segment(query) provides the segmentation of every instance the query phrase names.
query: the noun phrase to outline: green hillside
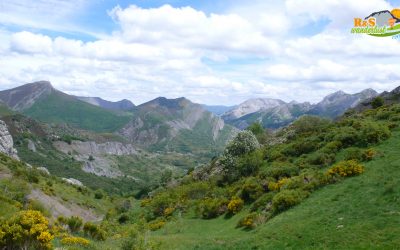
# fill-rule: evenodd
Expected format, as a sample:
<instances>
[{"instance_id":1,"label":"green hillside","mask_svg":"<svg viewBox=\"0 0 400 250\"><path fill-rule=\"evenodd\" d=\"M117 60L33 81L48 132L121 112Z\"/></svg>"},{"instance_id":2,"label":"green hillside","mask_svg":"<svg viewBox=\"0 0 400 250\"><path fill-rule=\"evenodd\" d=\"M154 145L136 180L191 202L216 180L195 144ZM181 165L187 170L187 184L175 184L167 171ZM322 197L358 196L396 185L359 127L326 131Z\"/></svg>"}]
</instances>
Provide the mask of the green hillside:
<instances>
[{"instance_id":1,"label":"green hillside","mask_svg":"<svg viewBox=\"0 0 400 250\"><path fill-rule=\"evenodd\" d=\"M251 134L243 132L231 143L227 147L223 156L214 160L205 168L196 170L181 180L180 185L153 192L151 197L141 202L144 215L150 228L156 231L150 235L152 241L163 249L278 249L343 248L347 249L382 248L392 249L400 243L398 218L399 176L400 161L396 147L400 142L399 116L400 106L394 105L366 111L362 113L349 113L338 121L334 122L315 117L304 117L267 140L269 144L258 147ZM259 139L266 138L255 125L251 127Z\"/></svg>"},{"instance_id":2,"label":"green hillside","mask_svg":"<svg viewBox=\"0 0 400 250\"><path fill-rule=\"evenodd\" d=\"M33 106L28 109L23 111L24 114L44 122L51 123L66 123L75 126L75 127L98 132L112 132L118 130L130 120L130 116L127 114L120 114L89 104L57 91L54 91L49 95L37 101Z\"/></svg>"},{"instance_id":3,"label":"green hillside","mask_svg":"<svg viewBox=\"0 0 400 250\"><path fill-rule=\"evenodd\" d=\"M400 143L400 130L396 129L391 138L375 148L381 153L380 157L365 164L365 173L359 176L347 179L341 182L327 186L317 191L299 205L273 218L268 222L252 231L248 231L235 228L237 223L248 211L244 211L230 219L226 219L222 216L212 220L201 220L188 217L171 223L151 236L156 241L162 243L162 249L396 249L400 244L400 208L398 204L400 197L400 160L397 147Z\"/></svg>"}]
</instances>

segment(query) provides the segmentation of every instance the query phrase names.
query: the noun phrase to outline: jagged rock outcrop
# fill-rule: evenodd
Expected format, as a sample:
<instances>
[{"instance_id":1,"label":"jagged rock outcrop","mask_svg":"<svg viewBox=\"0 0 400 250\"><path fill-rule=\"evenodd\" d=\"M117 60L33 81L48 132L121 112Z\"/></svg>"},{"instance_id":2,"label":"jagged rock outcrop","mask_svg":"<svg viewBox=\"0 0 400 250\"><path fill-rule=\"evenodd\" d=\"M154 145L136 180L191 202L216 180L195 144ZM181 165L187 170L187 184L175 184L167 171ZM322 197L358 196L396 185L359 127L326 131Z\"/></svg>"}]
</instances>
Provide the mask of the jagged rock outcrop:
<instances>
[{"instance_id":1,"label":"jagged rock outcrop","mask_svg":"<svg viewBox=\"0 0 400 250\"><path fill-rule=\"evenodd\" d=\"M103 176L113 178L115 178L123 175L121 171L119 171L117 164L110 156L115 156L134 155L138 153L137 149L131 144L124 144L120 142L115 142L97 143L93 141L81 142L83 141L72 141L71 144L61 141L57 141L52 144L56 147L55 148L64 153L73 156L77 160L83 162L82 168L85 172L92 173L99 176Z\"/></svg>"},{"instance_id":2,"label":"jagged rock outcrop","mask_svg":"<svg viewBox=\"0 0 400 250\"><path fill-rule=\"evenodd\" d=\"M4 121L0 120L0 152L1 152L7 155L16 159L19 159L17 154L17 150L14 147L13 139L11 135L8 130L6 123Z\"/></svg>"},{"instance_id":3,"label":"jagged rock outcrop","mask_svg":"<svg viewBox=\"0 0 400 250\"><path fill-rule=\"evenodd\" d=\"M77 186L82 186L80 187L84 186L79 180L72 178L62 178L62 180L69 184Z\"/></svg>"}]
</instances>

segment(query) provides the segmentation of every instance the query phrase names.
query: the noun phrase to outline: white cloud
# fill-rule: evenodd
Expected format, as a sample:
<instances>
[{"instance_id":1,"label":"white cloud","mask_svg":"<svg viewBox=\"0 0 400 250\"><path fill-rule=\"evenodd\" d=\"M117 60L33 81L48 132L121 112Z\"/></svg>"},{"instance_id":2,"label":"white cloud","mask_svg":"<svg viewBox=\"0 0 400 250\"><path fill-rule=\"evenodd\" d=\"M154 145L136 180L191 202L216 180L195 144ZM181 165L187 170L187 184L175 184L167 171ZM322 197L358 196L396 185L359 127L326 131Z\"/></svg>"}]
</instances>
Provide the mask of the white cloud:
<instances>
[{"instance_id":1,"label":"white cloud","mask_svg":"<svg viewBox=\"0 0 400 250\"><path fill-rule=\"evenodd\" d=\"M128 98L137 104L159 96L174 97L186 96L196 102L216 104L235 104L253 97L269 97L302 101L318 101L326 94L340 89L350 92L356 92L369 87L382 91L392 89L400 79L400 68L395 60L400 54L400 43L395 40L349 34L353 17L367 15L373 11L392 7L383 0L360 1L330 0L326 1L308 0L266 1L256 0L251 3L239 4L217 14L208 14L190 7L175 8L168 5L147 9L132 5L126 8L116 7L108 13L120 27L108 36L89 42L58 37L50 37L37 32L22 31L13 33L0 30L0 89L36 80L50 80L57 88L75 95L94 95L113 100ZM59 20L63 20L82 8L87 2L82 0L75 6L69 1L40 0L39 3L54 4L54 8L36 12L26 19L61 8ZM312 35L292 34L298 28L323 19L331 20L330 24L317 34ZM24 21L23 15L32 4L19 0L21 7L7 3L6 15L17 13L16 20ZM51 25L60 26L56 16L49 12L49 21L40 16L33 26ZM5 16L0 16L0 24Z\"/></svg>"},{"instance_id":2,"label":"white cloud","mask_svg":"<svg viewBox=\"0 0 400 250\"><path fill-rule=\"evenodd\" d=\"M115 34L127 42L135 42L151 44L156 44L160 46L170 46L188 48L195 48L203 50L224 51L251 53L257 53L265 56L272 55L279 48L276 42L265 37L259 29L246 19L236 14L228 14L224 15L212 14L207 16L204 12L196 10L190 7L174 8L169 5L165 5L158 8L145 9L135 6L131 6L125 9L116 6L110 13L114 20L121 25L121 31Z\"/></svg>"}]
</instances>

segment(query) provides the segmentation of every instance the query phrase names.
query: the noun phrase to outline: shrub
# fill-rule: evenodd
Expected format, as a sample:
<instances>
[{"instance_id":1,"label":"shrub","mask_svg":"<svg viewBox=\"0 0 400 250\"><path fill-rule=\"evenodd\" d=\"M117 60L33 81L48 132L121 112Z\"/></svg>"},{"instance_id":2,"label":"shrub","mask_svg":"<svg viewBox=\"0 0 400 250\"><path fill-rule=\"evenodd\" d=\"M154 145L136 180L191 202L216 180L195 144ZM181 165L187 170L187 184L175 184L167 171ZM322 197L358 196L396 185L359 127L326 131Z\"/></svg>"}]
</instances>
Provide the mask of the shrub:
<instances>
[{"instance_id":1,"label":"shrub","mask_svg":"<svg viewBox=\"0 0 400 250\"><path fill-rule=\"evenodd\" d=\"M229 213L231 214L235 214L239 212L243 208L244 202L243 200L237 197L233 197L229 202L227 208Z\"/></svg>"},{"instance_id":2,"label":"shrub","mask_svg":"<svg viewBox=\"0 0 400 250\"><path fill-rule=\"evenodd\" d=\"M83 229L84 233L92 238L97 240L104 241L106 238L106 232L97 225L93 223L89 222L87 222L83 227Z\"/></svg>"},{"instance_id":3,"label":"shrub","mask_svg":"<svg viewBox=\"0 0 400 250\"><path fill-rule=\"evenodd\" d=\"M351 160L347 161L343 161L338 163L332 167L327 171L327 175L332 176L338 175L344 177L353 176L358 175L364 172L364 166L363 166L356 161L354 160Z\"/></svg>"},{"instance_id":4,"label":"shrub","mask_svg":"<svg viewBox=\"0 0 400 250\"><path fill-rule=\"evenodd\" d=\"M166 207L168 208L164 209L163 215L166 217L169 217L170 216L174 213L175 209L174 207Z\"/></svg>"},{"instance_id":5,"label":"shrub","mask_svg":"<svg viewBox=\"0 0 400 250\"><path fill-rule=\"evenodd\" d=\"M68 227L71 233L73 233L77 232L81 229L83 222L81 218L76 216L72 216L72 217L66 219L65 223Z\"/></svg>"},{"instance_id":6,"label":"shrub","mask_svg":"<svg viewBox=\"0 0 400 250\"><path fill-rule=\"evenodd\" d=\"M36 200L29 200L29 203L27 204L27 208L30 210L38 211L42 213L42 214L46 216L50 216L50 212L45 208L43 204Z\"/></svg>"},{"instance_id":7,"label":"shrub","mask_svg":"<svg viewBox=\"0 0 400 250\"><path fill-rule=\"evenodd\" d=\"M249 214L240 220L239 221L237 225L237 227L242 227L246 229L253 229L258 225L262 223L266 220L265 216L262 215L257 213L251 213Z\"/></svg>"},{"instance_id":8,"label":"shrub","mask_svg":"<svg viewBox=\"0 0 400 250\"><path fill-rule=\"evenodd\" d=\"M320 150L324 153L330 154L335 153L336 153L341 149L342 145L343 144L339 141L332 141L328 143Z\"/></svg>"},{"instance_id":9,"label":"shrub","mask_svg":"<svg viewBox=\"0 0 400 250\"><path fill-rule=\"evenodd\" d=\"M250 153L254 151L260 147L260 146L255 135L250 131L242 131L237 134L237 135L227 146L224 153L233 156L239 156Z\"/></svg>"},{"instance_id":10,"label":"shrub","mask_svg":"<svg viewBox=\"0 0 400 250\"><path fill-rule=\"evenodd\" d=\"M89 245L90 244L89 240L85 239L85 238L69 236L70 237L66 237L61 240L61 244L71 246L80 246L84 247Z\"/></svg>"},{"instance_id":11,"label":"shrub","mask_svg":"<svg viewBox=\"0 0 400 250\"><path fill-rule=\"evenodd\" d=\"M302 116L294 122L293 122L292 126L294 129L296 134L319 133L318 132L324 131L331 123L329 120L315 116Z\"/></svg>"},{"instance_id":12,"label":"shrub","mask_svg":"<svg viewBox=\"0 0 400 250\"><path fill-rule=\"evenodd\" d=\"M380 107L384 105L384 99L381 97L377 97L373 99L371 103L371 106L375 109Z\"/></svg>"},{"instance_id":13,"label":"shrub","mask_svg":"<svg viewBox=\"0 0 400 250\"><path fill-rule=\"evenodd\" d=\"M237 168L238 166L238 172L239 172L241 176L249 176L254 174L257 173L263 162L264 155L263 155L262 151L258 150L251 153L245 155L239 158Z\"/></svg>"},{"instance_id":14,"label":"shrub","mask_svg":"<svg viewBox=\"0 0 400 250\"><path fill-rule=\"evenodd\" d=\"M347 147L355 145L359 142L359 134L357 130L355 128L351 127L342 127L332 131L328 136L327 140L332 140L339 141L342 145L343 147ZM329 138L331 136L334 138Z\"/></svg>"},{"instance_id":15,"label":"shrub","mask_svg":"<svg viewBox=\"0 0 400 250\"><path fill-rule=\"evenodd\" d=\"M363 153L362 157L364 161L369 161L371 160L375 157L377 153L374 149L370 148L370 149L365 150Z\"/></svg>"},{"instance_id":16,"label":"shrub","mask_svg":"<svg viewBox=\"0 0 400 250\"><path fill-rule=\"evenodd\" d=\"M120 215L118 219L119 224L125 224L128 220L129 222L129 216L125 213L124 213Z\"/></svg>"},{"instance_id":17,"label":"shrub","mask_svg":"<svg viewBox=\"0 0 400 250\"><path fill-rule=\"evenodd\" d=\"M347 160L352 160L361 161L363 158L363 153L361 149L359 148L352 147L347 149L344 152L344 159Z\"/></svg>"},{"instance_id":18,"label":"shrub","mask_svg":"<svg viewBox=\"0 0 400 250\"><path fill-rule=\"evenodd\" d=\"M376 122L369 121L367 122L363 122L363 123L359 125L360 133L360 137L359 144L362 146L366 146L371 144L375 144L387 139L390 137L391 133L388 127L387 126Z\"/></svg>"},{"instance_id":19,"label":"shrub","mask_svg":"<svg viewBox=\"0 0 400 250\"><path fill-rule=\"evenodd\" d=\"M262 184L261 184L259 179L254 177L249 177L243 181L243 183L240 188L239 194L238 195L246 202L250 202L254 201L260 197L263 194L264 190Z\"/></svg>"},{"instance_id":20,"label":"shrub","mask_svg":"<svg viewBox=\"0 0 400 250\"><path fill-rule=\"evenodd\" d=\"M166 221L164 220L159 220L152 222L148 224L148 226L151 231L155 231L161 229L166 223Z\"/></svg>"},{"instance_id":21,"label":"shrub","mask_svg":"<svg viewBox=\"0 0 400 250\"><path fill-rule=\"evenodd\" d=\"M251 208L251 211L264 210L268 211L270 208L272 204L272 200L275 194L276 193L270 192L268 193L267 193L262 196L254 202Z\"/></svg>"},{"instance_id":22,"label":"shrub","mask_svg":"<svg viewBox=\"0 0 400 250\"><path fill-rule=\"evenodd\" d=\"M284 177L290 177L296 175L298 175L299 171L299 168L291 163L285 162L275 162L270 166L268 166L260 172L260 177L263 178L272 177L276 179L278 179Z\"/></svg>"},{"instance_id":23,"label":"shrub","mask_svg":"<svg viewBox=\"0 0 400 250\"><path fill-rule=\"evenodd\" d=\"M152 199L144 199L141 204L150 209L154 216L164 216L164 212L167 208L176 206L177 200L178 200L177 193L163 192L156 194Z\"/></svg>"},{"instance_id":24,"label":"shrub","mask_svg":"<svg viewBox=\"0 0 400 250\"><path fill-rule=\"evenodd\" d=\"M265 130L260 122L256 122L252 124L246 129L252 132L256 137L258 141L260 144L264 144L267 142L268 138L268 132Z\"/></svg>"},{"instance_id":25,"label":"shrub","mask_svg":"<svg viewBox=\"0 0 400 250\"><path fill-rule=\"evenodd\" d=\"M94 195L94 198L97 199L102 199L104 197L104 193L100 190L97 190Z\"/></svg>"},{"instance_id":26,"label":"shrub","mask_svg":"<svg viewBox=\"0 0 400 250\"><path fill-rule=\"evenodd\" d=\"M301 155L304 154L310 153L316 150L318 146L319 140L317 137L309 137L305 138L298 139L294 142L290 144L289 144L284 148L283 153L286 155L296 157Z\"/></svg>"},{"instance_id":27,"label":"shrub","mask_svg":"<svg viewBox=\"0 0 400 250\"><path fill-rule=\"evenodd\" d=\"M287 178L283 178L281 179L276 182L272 182L268 183L268 189L272 191L279 191L282 187L284 185L288 182L289 179Z\"/></svg>"},{"instance_id":28,"label":"shrub","mask_svg":"<svg viewBox=\"0 0 400 250\"><path fill-rule=\"evenodd\" d=\"M206 198L198 202L196 209L198 215L199 214L202 218L206 219L209 219L217 217L222 214L226 212L226 209L227 201L223 199L211 198Z\"/></svg>"},{"instance_id":29,"label":"shrub","mask_svg":"<svg viewBox=\"0 0 400 250\"><path fill-rule=\"evenodd\" d=\"M272 208L275 213L279 213L280 212L288 209L298 204L304 199L308 196L308 192L298 189L294 189L296 190L283 190L273 197L272 202Z\"/></svg>"},{"instance_id":30,"label":"shrub","mask_svg":"<svg viewBox=\"0 0 400 250\"><path fill-rule=\"evenodd\" d=\"M50 231L48 221L39 211L27 210L18 213L0 225L0 247L3 249L51 249L52 247L51 242L54 237Z\"/></svg>"},{"instance_id":31,"label":"shrub","mask_svg":"<svg viewBox=\"0 0 400 250\"><path fill-rule=\"evenodd\" d=\"M312 165L316 165L322 167L327 166L331 164L335 161L335 154L328 154L318 151L308 155L306 159L308 163Z\"/></svg>"}]
</instances>

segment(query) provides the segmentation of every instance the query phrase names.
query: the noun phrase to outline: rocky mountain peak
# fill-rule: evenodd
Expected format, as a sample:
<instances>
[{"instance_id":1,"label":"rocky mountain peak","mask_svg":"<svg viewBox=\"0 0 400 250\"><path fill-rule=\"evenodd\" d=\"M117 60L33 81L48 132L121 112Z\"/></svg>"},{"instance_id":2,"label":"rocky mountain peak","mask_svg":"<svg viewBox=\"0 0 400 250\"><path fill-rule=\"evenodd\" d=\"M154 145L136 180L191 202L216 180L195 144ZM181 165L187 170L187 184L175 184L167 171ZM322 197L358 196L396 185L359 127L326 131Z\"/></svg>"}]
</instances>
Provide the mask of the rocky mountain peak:
<instances>
[{"instance_id":1,"label":"rocky mountain peak","mask_svg":"<svg viewBox=\"0 0 400 250\"><path fill-rule=\"evenodd\" d=\"M254 99L250 99L242 103L233 109L229 111L222 115L223 119L226 121L236 119L252 113L257 112L261 110L267 110L285 104L285 102L281 100L277 99L267 98L258 98Z\"/></svg>"},{"instance_id":2,"label":"rocky mountain peak","mask_svg":"<svg viewBox=\"0 0 400 250\"><path fill-rule=\"evenodd\" d=\"M360 92L359 95L363 97L365 100L365 98L369 98L374 97L378 95L378 94L379 93L374 90L370 88L366 89Z\"/></svg>"},{"instance_id":3,"label":"rocky mountain peak","mask_svg":"<svg viewBox=\"0 0 400 250\"><path fill-rule=\"evenodd\" d=\"M21 111L29 108L40 98L44 96L50 95L55 90L49 81L39 81L37 82L30 83L8 90L0 91L0 100L10 108L16 111Z\"/></svg>"}]
</instances>

